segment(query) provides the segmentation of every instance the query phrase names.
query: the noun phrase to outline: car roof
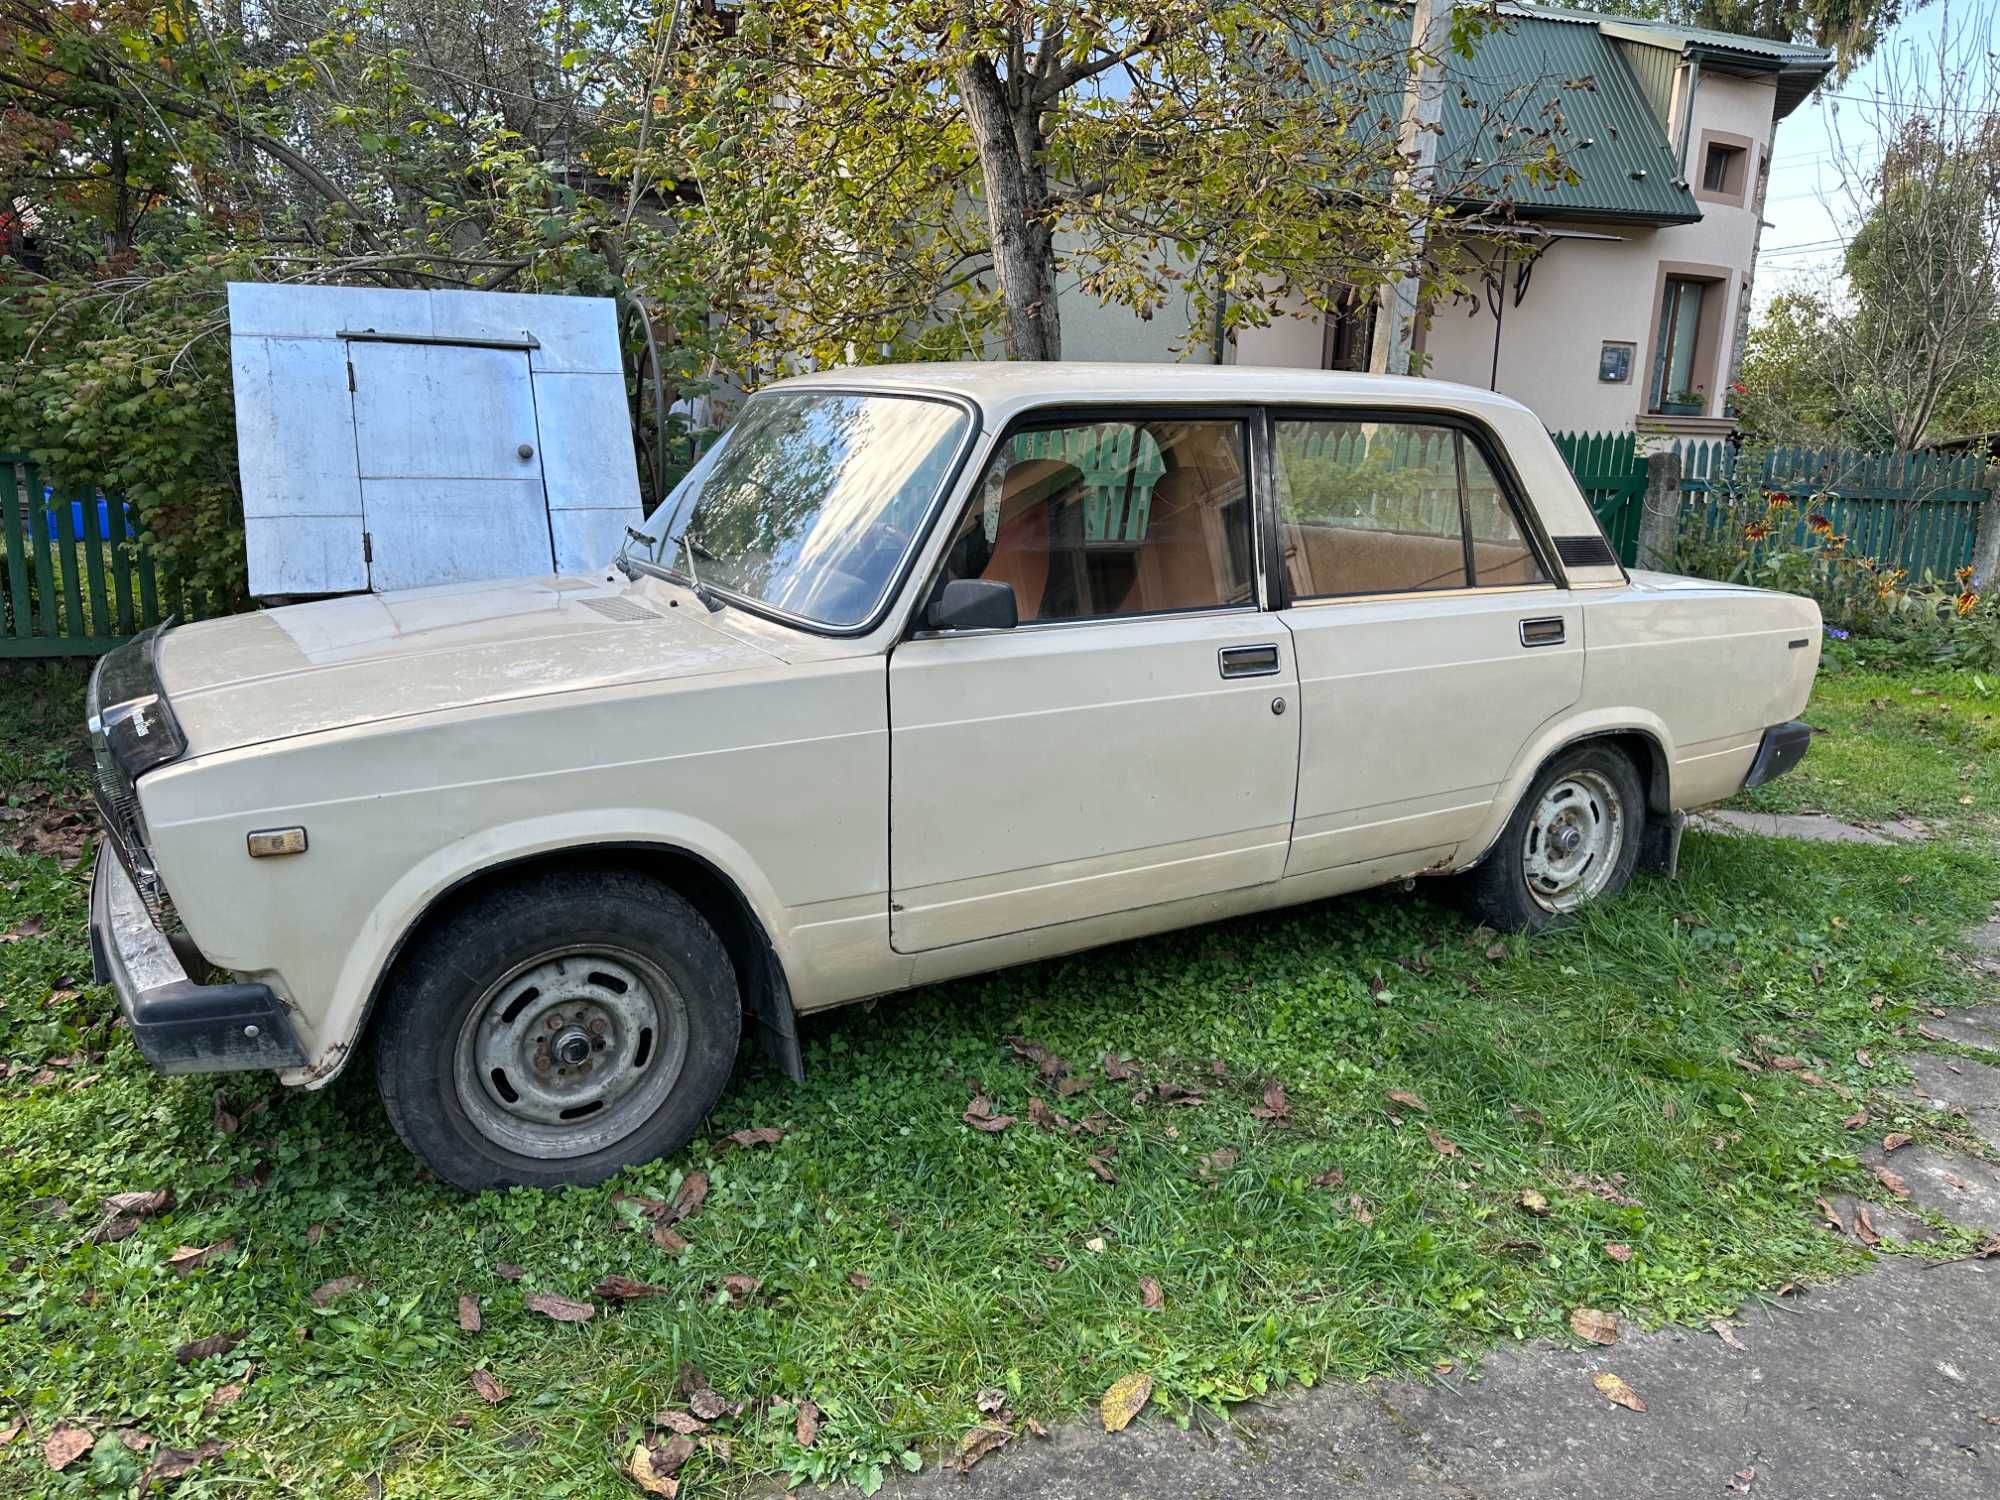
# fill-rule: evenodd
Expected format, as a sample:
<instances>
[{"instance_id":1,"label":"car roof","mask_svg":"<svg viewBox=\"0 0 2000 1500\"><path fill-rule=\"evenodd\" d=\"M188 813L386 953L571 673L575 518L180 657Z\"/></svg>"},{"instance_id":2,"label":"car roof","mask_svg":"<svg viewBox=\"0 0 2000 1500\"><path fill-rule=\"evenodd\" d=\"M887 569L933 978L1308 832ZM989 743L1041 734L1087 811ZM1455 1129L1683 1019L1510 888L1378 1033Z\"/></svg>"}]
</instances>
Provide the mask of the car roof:
<instances>
[{"instance_id":1,"label":"car roof","mask_svg":"<svg viewBox=\"0 0 2000 1500\"><path fill-rule=\"evenodd\" d=\"M1020 411L1053 404L1094 404L1103 402L1333 404L1415 407L1489 413L1527 413L1525 406L1491 391L1446 381L1289 368L1182 363L943 361L844 368L791 377L764 389L840 388L958 396L976 402L988 426L997 428Z\"/></svg>"}]
</instances>

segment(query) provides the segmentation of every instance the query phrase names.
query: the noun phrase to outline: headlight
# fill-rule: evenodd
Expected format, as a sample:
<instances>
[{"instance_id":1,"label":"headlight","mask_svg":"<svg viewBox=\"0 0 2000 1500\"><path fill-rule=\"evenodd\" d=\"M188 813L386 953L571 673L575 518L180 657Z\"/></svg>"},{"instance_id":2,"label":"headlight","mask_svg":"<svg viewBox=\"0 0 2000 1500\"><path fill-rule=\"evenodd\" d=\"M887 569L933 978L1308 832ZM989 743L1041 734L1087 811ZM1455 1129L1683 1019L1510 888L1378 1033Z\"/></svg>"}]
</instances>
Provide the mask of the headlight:
<instances>
[{"instance_id":1,"label":"headlight","mask_svg":"<svg viewBox=\"0 0 2000 1500\"><path fill-rule=\"evenodd\" d=\"M135 779L146 771L181 757L188 745L160 687L154 659L158 640L167 627L165 623L142 633L104 657L92 675L86 702L91 736L103 745L127 778Z\"/></svg>"}]
</instances>

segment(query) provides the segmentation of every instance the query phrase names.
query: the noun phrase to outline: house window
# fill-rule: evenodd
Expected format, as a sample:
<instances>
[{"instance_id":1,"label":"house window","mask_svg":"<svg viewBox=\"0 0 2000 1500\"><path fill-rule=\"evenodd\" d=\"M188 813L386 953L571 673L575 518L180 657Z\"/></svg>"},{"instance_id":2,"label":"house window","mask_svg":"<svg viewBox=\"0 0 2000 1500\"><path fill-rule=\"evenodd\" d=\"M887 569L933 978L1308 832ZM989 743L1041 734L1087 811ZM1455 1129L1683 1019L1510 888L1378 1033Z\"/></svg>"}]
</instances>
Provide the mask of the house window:
<instances>
[{"instance_id":1,"label":"house window","mask_svg":"<svg viewBox=\"0 0 2000 1500\"><path fill-rule=\"evenodd\" d=\"M1658 328L1651 400L1652 409L1657 412L1671 408L1706 402L1705 381L1699 358L1702 353L1704 300L1714 284L1693 278L1669 277L1665 281Z\"/></svg>"},{"instance_id":2,"label":"house window","mask_svg":"<svg viewBox=\"0 0 2000 1500\"><path fill-rule=\"evenodd\" d=\"M1326 314L1323 322L1322 369L1330 371L1364 372L1368 369L1377 303L1376 296L1348 287L1334 308Z\"/></svg>"},{"instance_id":3,"label":"house window","mask_svg":"<svg viewBox=\"0 0 2000 1500\"><path fill-rule=\"evenodd\" d=\"M1704 191L1720 195L1740 196L1743 190L1743 179L1747 155L1743 148L1718 142L1711 142L1707 145L1702 172L1702 186Z\"/></svg>"}]
</instances>

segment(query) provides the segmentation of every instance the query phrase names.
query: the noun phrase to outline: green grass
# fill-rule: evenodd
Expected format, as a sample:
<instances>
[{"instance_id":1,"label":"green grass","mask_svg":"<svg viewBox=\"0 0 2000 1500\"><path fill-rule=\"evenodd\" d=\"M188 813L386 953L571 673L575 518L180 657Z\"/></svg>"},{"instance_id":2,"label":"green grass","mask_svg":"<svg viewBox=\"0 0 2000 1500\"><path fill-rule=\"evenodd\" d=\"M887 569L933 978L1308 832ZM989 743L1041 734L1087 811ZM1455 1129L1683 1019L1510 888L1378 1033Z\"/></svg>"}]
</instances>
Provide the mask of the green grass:
<instances>
[{"instance_id":1,"label":"green grass","mask_svg":"<svg viewBox=\"0 0 2000 1500\"><path fill-rule=\"evenodd\" d=\"M1212 927L943 987L809 1023L803 1089L749 1063L701 1142L601 1189L464 1196L423 1180L384 1126L363 1066L322 1094L282 1094L228 1135L214 1121L217 1086L238 1114L263 1094L256 1077L159 1079L140 1064L87 975L84 863L0 853L0 934L40 917L47 929L0 950L0 1261L0 1370L31 1428L0 1454L0 1491L25 1494L115 1493L131 1487L142 1462L114 1441L52 1475L40 1445L57 1420L137 1427L178 1448L216 1437L228 1450L199 1471L202 1494L629 1496L620 1468L640 1422L675 1398L683 1361L744 1407L687 1464L688 1494L736 1494L760 1476L868 1478L905 1462L939 1463L979 1419L977 1393L1000 1388L1015 1419L1073 1417L1127 1371L1151 1372L1167 1415L1284 1386L1462 1364L1502 1338L1564 1337L1571 1307L1607 1307L1643 1322L1706 1319L1757 1293L1858 1268L1866 1254L1815 1225L1816 1194L1879 1192L1840 1121L1866 1100L1869 1131L1939 1129L1890 1097L1914 1012L1976 993L1948 950L1996 889L1993 780L1958 773L1993 730L1970 681L1831 677L1809 717L1832 728L1782 794L1857 816L1950 816L1957 836L1891 850L1688 837L1681 882L1647 881L1568 931L1500 945L1426 894L1368 896ZM39 819L81 794L69 748L80 696L72 678L0 679L0 788ZM695 1169L714 1182L678 1259L655 1248L613 1191L667 1196ZM563 1327L522 1308L536 1287L581 1297L612 1272L668 1290ZM104 1194L172 1185L179 1203L115 1244L86 1242ZM1103 1077L1106 1051L1202 1094L1201 1104L1168 1106ZM1015 1034L1060 1054L1092 1087L1060 1099L1006 1043ZM1036 1093L1073 1120L1101 1114L1104 1135L1043 1133L1024 1119ZM236 1249L182 1278L162 1264L174 1248L231 1238ZM989 1136L959 1118L979 1088L1022 1122ZM241 1328L230 1354L180 1367L177 1344ZM718 1152L725 1131L771 1124L787 1132L777 1146ZM817 1444L800 1448L789 1403L805 1397L825 1413ZM1270 1080L1285 1085L1290 1121L1253 1117ZM321 1310L308 1294L344 1274L367 1285ZM484 1297L484 1332L458 1331L459 1294ZM712 1290L732 1272L762 1279L747 1304ZM511 1393L487 1407L467 1383L477 1365ZM1789 1053L1820 1080L1737 1063ZM249 1377L240 1400L209 1412L213 1392ZM1428 1114L1387 1104L1390 1089L1419 1094ZM1164 1307L1142 1307L1140 1278L1159 1281ZM1547 1196L1546 1218L1519 1206L1524 1188Z\"/></svg>"}]
</instances>

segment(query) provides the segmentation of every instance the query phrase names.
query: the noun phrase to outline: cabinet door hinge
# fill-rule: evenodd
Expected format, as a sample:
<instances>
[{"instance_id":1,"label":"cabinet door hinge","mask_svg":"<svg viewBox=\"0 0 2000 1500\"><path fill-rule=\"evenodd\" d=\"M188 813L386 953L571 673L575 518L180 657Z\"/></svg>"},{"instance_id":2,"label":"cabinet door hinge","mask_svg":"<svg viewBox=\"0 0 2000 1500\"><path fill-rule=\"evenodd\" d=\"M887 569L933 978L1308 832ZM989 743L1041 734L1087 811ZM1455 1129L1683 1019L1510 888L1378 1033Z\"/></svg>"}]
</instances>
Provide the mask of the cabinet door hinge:
<instances>
[{"instance_id":1,"label":"cabinet door hinge","mask_svg":"<svg viewBox=\"0 0 2000 1500\"><path fill-rule=\"evenodd\" d=\"M364 563L372 564L372 534L364 530L363 537L363 545Z\"/></svg>"},{"instance_id":2,"label":"cabinet door hinge","mask_svg":"<svg viewBox=\"0 0 2000 1500\"><path fill-rule=\"evenodd\" d=\"M356 384L354 368L350 358L346 365L347 382L350 393L356 392Z\"/></svg>"}]
</instances>

